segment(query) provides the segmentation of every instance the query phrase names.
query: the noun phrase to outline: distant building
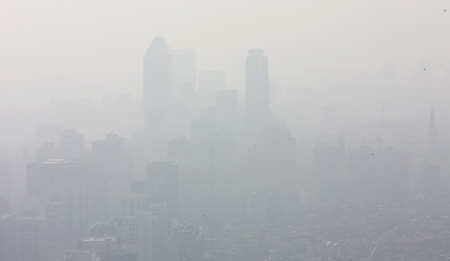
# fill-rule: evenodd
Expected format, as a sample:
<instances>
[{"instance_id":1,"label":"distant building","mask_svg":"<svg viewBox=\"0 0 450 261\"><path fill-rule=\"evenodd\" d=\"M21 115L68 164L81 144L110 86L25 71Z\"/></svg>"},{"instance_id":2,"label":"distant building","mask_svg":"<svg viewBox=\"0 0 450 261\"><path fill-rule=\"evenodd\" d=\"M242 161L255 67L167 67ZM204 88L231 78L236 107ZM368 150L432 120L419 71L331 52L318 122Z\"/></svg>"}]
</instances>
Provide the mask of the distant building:
<instances>
[{"instance_id":1,"label":"distant building","mask_svg":"<svg viewBox=\"0 0 450 261\"><path fill-rule=\"evenodd\" d=\"M65 125L56 123L54 124L39 124L35 131L35 142L36 144L40 144L45 141L47 141L55 143L57 148L59 140L60 135L64 132L64 126Z\"/></svg>"},{"instance_id":2,"label":"distant building","mask_svg":"<svg viewBox=\"0 0 450 261\"><path fill-rule=\"evenodd\" d=\"M257 131L264 126L270 114L269 78L268 71L268 57L263 54L265 52L261 49L249 49L249 55L246 60L245 78L246 80L245 89L246 122L250 129L256 128Z\"/></svg>"},{"instance_id":3,"label":"distant building","mask_svg":"<svg viewBox=\"0 0 450 261\"><path fill-rule=\"evenodd\" d=\"M5 261L14 261L18 260L18 243L16 237L16 218L14 214L0 214L0 260Z\"/></svg>"},{"instance_id":4,"label":"distant building","mask_svg":"<svg viewBox=\"0 0 450 261\"><path fill-rule=\"evenodd\" d=\"M59 222L64 222L65 225L61 227L67 229L65 237L75 239L79 237L87 225L87 212L90 202L87 200L89 196L87 183L86 181L88 172L87 162L78 160L53 159L51 160L32 162L27 165L27 196L30 198L40 198L49 197L50 202L46 210L52 224L57 226ZM65 221L51 218L54 216L60 218L64 217ZM59 242L57 238L55 240Z\"/></svg>"},{"instance_id":5,"label":"distant building","mask_svg":"<svg viewBox=\"0 0 450 261\"><path fill-rule=\"evenodd\" d=\"M35 152L35 159L38 161L42 161L50 159L60 158L60 154L59 151L56 146L56 143L52 141L42 141L39 145Z\"/></svg>"},{"instance_id":6,"label":"distant building","mask_svg":"<svg viewBox=\"0 0 450 261\"><path fill-rule=\"evenodd\" d=\"M109 133L104 139L95 141L92 146L92 155L94 159L90 167L91 171L86 184L89 188L90 198L91 199L88 203L92 206L89 213L95 213L98 217L93 222L99 221L106 222L120 215L120 202L123 196L127 194L129 189L129 182L133 180L131 159L129 158L125 147L125 140L116 133Z\"/></svg>"},{"instance_id":7,"label":"distant building","mask_svg":"<svg viewBox=\"0 0 450 261\"><path fill-rule=\"evenodd\" d=\"M169 133L173 110L175 96L173 86L173 61L172 53L163 37L155 37L146 53L143 62L143 89L144 117L144 123L149 136L151 149L149 157L153 160L164 159L166 155L167 140L171 138Z\"/></svg>"},{"instance_id":8,"label":"distant building","mask_svg":"<svg viewBox=\"0 0 450 261\"><path fill-rule=\"evenodd\" d=\"M65 129L63 133L60 135L59 140L59 146L60 152L62 157L66 158L77 157L81 157L84 151L84 135L80 133L75 129Z\"/></svg>"},{"instance_id":9,"label":"distant building","mask_svg":"<svg viewBox=\"0 0 450 261\"><path fill-rule=\"evenodd\" d=\"M264 129L261 143L257 144L257 145L251 154L252 165L256 168L257 172L254 173L255 181L260 191L267 191L292 192L296 190L298 185L296 170L295 141L287 129L282 128Z\"/></svg>"},{"instance_id":10,"label":"distant building","mask_svg":"<svg viewBox=\"0 0 450 261\"><path fill-rule=\"evenodd\" d=\"M44 217L19 217L16 219L17 235L17 245L19 248L19 256L18 260L25 261L47 261L48 259L47 253L48 254L46 227L47 223L47 219Z\"/></svg>"}]
</instances>

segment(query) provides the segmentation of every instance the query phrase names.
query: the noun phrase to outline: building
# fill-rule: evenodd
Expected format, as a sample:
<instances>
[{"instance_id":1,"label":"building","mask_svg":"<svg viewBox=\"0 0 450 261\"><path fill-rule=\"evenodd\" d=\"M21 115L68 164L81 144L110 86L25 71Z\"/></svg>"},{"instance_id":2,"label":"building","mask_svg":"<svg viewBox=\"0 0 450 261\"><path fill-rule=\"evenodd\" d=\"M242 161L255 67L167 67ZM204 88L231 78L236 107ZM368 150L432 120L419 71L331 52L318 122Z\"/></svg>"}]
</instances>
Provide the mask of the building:
<instances>
[{"instance_id":1,"label":"building","mask_svg":"<svg viewBox=\"0 0 450 261\"><path fill-rule=\"evenodd\" d=\"M245 98L246 118L246 122L249 128L259 131L266 123L270 114L270 106L268 66L268 57L264 55L264 51L261 49L252 49L248 51L249 55L246 60L246 64L245 77L246 81L245 86Z\"/></svg>"},{"instance_id":2,"label":"building","mask_svg":"<svg viewBox=\"0 0 450 261\"><path fill-rule=\"evenodd\" d=\"M45 141L48 141L56 143L60 140L59 139L60 135L64 132L64 124L55 123L53 124L39 124L35 131L35 144L40 144Z\"/></svg>"},{"instance_id":3,"label":"building","mask_svg":"<svg viewBox=\"0 0 450 261\"><path fill-rule=\"evenodd\" d=\"M61 156L65 158L77 157L81 157L84 151L84 135L80 133L75 129L64 129L64 132L60 135L59 140L59 148Z\"/></svg>"},{"instance_id":4,"label":"building","mask_svg":"<svg viewBox=\"0 0 450 261\"><path fill-rule=\"evenodd\" d=\"M0 214L0 260L5 261L16 261L18 252L17 246L16 233L16 218L14 214Z\"/></svg>"},{"instance_id":5,"label":"building","mask_svg":"<svg viewBox=\"0 0 450 261\"><path fill-rule=\"evenodd\" d=\"M92 146L92 153L94 160L92 163L92 170L88 178L88 182L86 183L89 187L90 199L89 203L91 206L90 213L97 213L97 220L93 220L93 222L99 221L106 222L120 215L120 203L122 198L128 193L129 187L129 183L133 180L132 171L132 164L131 160L128 156L125 147L125 140L116 133L109 133L105 139L95 141Z\"/></svg>"},{"instance_id":6,"label":"building","mask_svg":"<svg viewBox=\"0 0 450 261\"><path fill-rule=\"evenodd\" d=\"M55 215L58 219L63 217L59 215L64 213L65 221L49 218L53 222L62 222L67 230L64 236L73 239L78 239L81 235L82 231L87 228L87 212L89 204L88 197L87 175L88 166L85 161L77 160L51 159L51 160L31 162L27 166L27 196L31 198L36 198L45 203L48 207L46 211L49 217Z\"/></svg>"},{"instance_id":7,"label":"building","mask_svg":"<svg viewBox=\"0 0 450 261\"><path fill-rule=\"evenodd\" d=\"M152 160L164 159L166 155L166 151L167 141L171 138L169 133L173 110L174 103L173 76L173 64L171 51L163 37L155 37L146 53L143 62L143 84L144 122L147 132L150 137L150 146L152 149L149 156Z\"/></svg>"},{"instance_id":8,"label":"building","mask_svg":"<svg viewBox=\"0 0 450 261\"><path fill-rule=\"evenodd\" d=\"M19 256L18 260L23 261L48 261L47 244L47 236L46 231L47 219L44 217L19 217L16 219L17 231L17 246L19 246Z\"/></svg>"},{"instance_id":9,"label":"building","mask_svg":"<svg viewBox=\"0 0 450 261\"><path fill-rule=\"evenodd\" d=\"M261 142L255 144L249 153L250 174L253 188L257 192L262 192L279 193L281 195L286 196L292 199L297 197L299 183L296 170L296 155L295 140L290 134L288 130L284 128L271 128L269 129L264 129L262 133L262 138Z\"/></svg>"}]
</instances>

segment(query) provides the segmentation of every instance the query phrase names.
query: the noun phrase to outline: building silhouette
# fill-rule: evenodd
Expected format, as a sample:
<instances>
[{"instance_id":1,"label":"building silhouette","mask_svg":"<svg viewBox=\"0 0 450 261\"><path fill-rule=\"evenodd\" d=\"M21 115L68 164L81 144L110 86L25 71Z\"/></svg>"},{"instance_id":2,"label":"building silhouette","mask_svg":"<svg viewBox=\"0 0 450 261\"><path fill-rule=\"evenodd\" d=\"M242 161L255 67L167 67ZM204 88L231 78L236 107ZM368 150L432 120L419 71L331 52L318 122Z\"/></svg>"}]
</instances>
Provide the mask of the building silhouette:
<instances>
[{"instance_id":1,"label":"building silhouette","mask_svg":"<svg viewBox=\"0 0 450 261\"><path fill-rule=\"evenodd\" d=\"M268 57L264 55L264 51L261 49L250 49L246 60L245 81L245 98L246 118L246 122L249 128L258 130L267 122L270 112L269 82L268 69Z\"/></svg>"},{"instance_id":2,"label":"building silhouette","mask_svg":"<svg viewBox=\"0 0 450 261\"><path fill-rule=\"evenodd\" d=\"M144 114L144 122L147 133L149 137L150 144L148 144L151 149L149 157L154 160L164 158L166 154L166 147L169 137L169 133L174 100L173 79L173 67L172 54L170 49L163 37L155 37L147 51L143 61L143 92Z\"/></svg>"}]
</instances>

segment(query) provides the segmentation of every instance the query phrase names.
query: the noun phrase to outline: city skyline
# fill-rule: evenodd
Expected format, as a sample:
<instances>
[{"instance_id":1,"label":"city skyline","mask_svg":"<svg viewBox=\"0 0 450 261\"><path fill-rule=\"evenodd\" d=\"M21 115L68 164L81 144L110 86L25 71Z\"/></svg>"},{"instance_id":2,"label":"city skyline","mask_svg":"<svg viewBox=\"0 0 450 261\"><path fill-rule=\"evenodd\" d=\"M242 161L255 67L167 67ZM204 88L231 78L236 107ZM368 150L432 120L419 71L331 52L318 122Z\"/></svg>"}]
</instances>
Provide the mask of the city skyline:
<instances>
[{"instance_id":1,"label":"city skyline","mask_svg":"<svg viewBox=\"0 0 450 261\"><path fill-rule=\"evenodd\" d=\"M450 255L447 245L450 235L450 111L447 95L450 81L447 27L449 20L446 4L441 0L431 3L413 1L407 6L399 2L317 1L221 1L214 3L204 0L133 1L126 3L83 0L71 3L40 0L38 4L20 0L0 3L0 27L7 37L1 42L0 110L0 261L261 261L448 260Z\"/></svg>"}]
</instances>

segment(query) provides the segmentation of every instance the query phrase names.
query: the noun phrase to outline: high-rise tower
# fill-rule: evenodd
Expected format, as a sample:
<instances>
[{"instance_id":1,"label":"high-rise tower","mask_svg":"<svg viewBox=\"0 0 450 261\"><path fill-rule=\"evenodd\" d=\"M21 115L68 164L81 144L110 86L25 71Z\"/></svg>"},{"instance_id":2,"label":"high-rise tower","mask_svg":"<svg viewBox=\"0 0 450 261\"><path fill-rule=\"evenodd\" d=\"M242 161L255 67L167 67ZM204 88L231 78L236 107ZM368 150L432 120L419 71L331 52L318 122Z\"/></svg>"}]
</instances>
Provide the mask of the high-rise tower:
<instances>
[{"instance_id":1,"label":"high-rise tower","mask_svg":"<svg viewBox=\"0 0 450 261\"><path fill-rule=\"evenodd\" d=\"M173 91L172 62L172 55L170 49L162 36L155 37L147 51L143 63L143 86L144 122L151 148L152 148L149 156L153 159L163 158L165 157L167 142L170 134L168 132L170 129L171 116L173 112L174 95Z\"/></svg>"},{"instance_id":2,"label":"high-rise tower","mask_svg":"<svg viewBox=\"0 0 450 261\"><path fill-rule=\"evenodd\" d=\"M173 97L172 90L171 74L172 74L171 66L172 62L171 52L164 38L160 37L155 37L145 55L143 65L144 104L144 121L147 128L155 129L166 125L167 118Z\"/></svg>"},{"instance_id":3,"label":"high-rise tower","mask_svg":"<svg viewBox=\"0 0 450 261\"><path fill-rule=\"evenodd\" d=\"M268 57L263 55L264 51L261 49L249 49L249 55L246 60L246 98L245 96L246 104L246 123L252 128L261 128L266 122L270 113L269 94L268 60Z\"/></svg>"}]
</instances>

